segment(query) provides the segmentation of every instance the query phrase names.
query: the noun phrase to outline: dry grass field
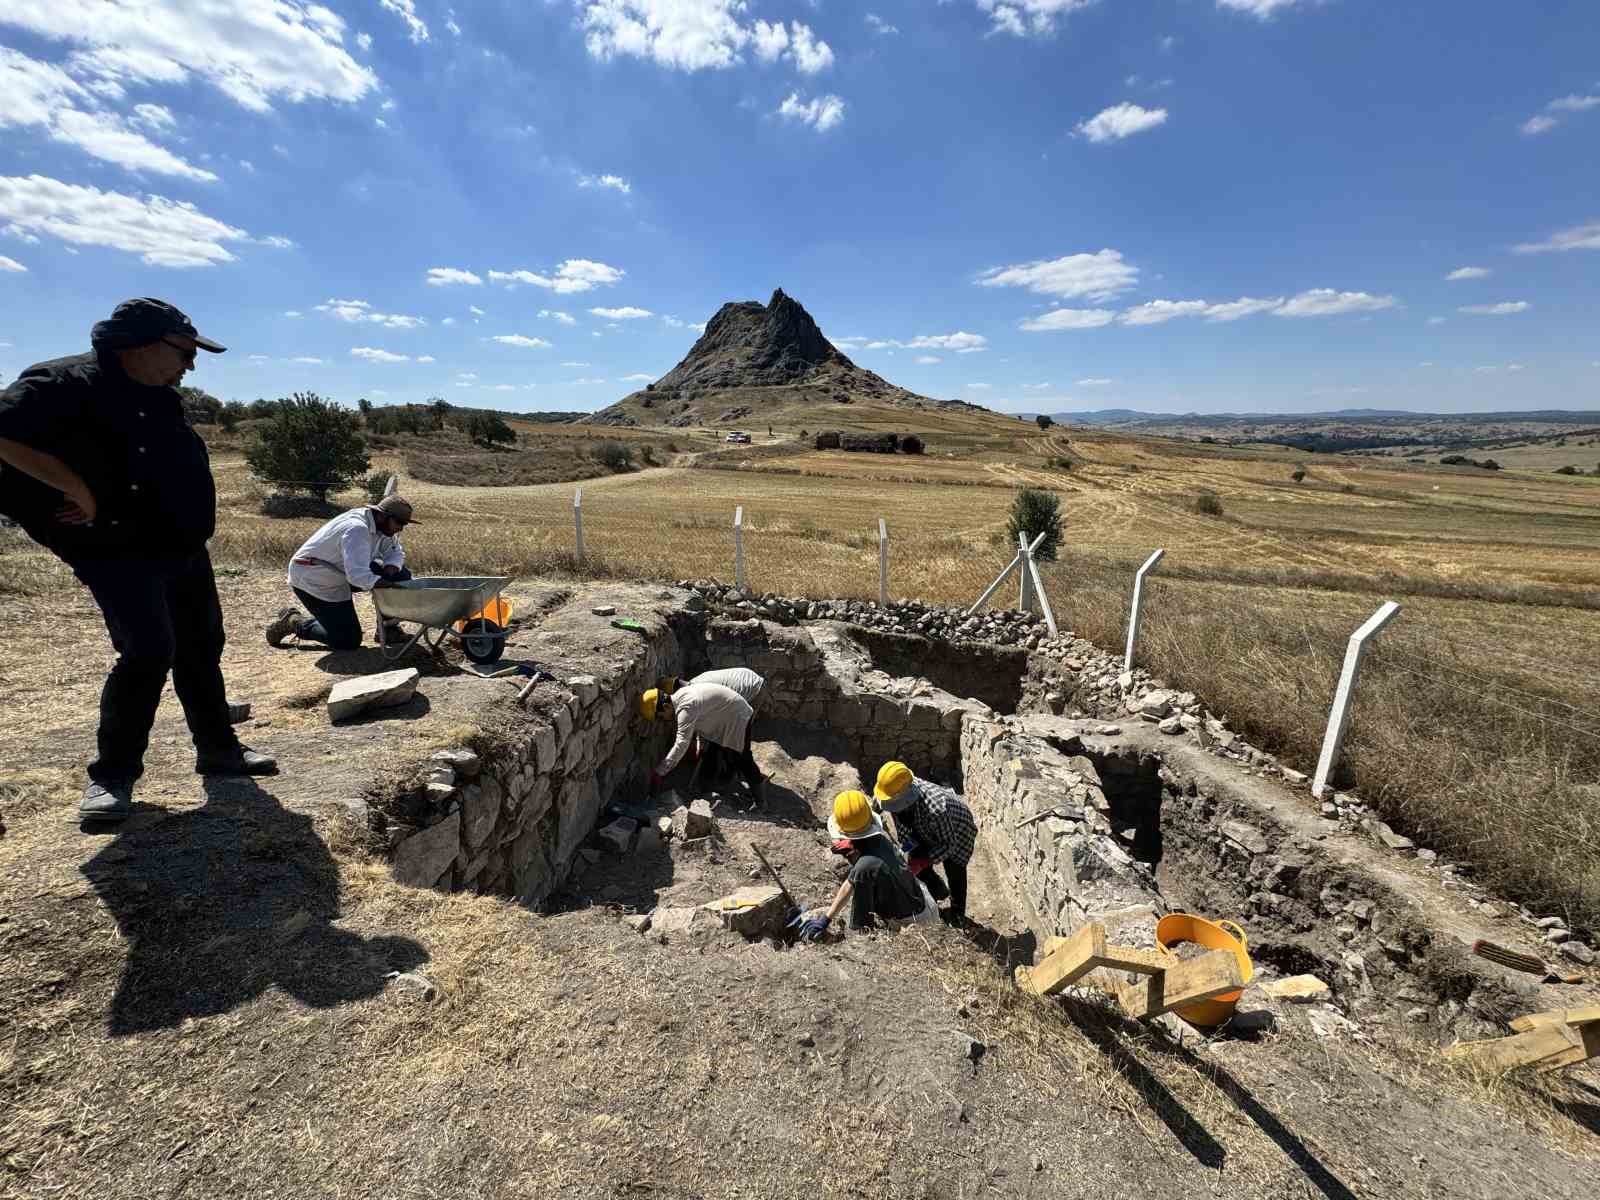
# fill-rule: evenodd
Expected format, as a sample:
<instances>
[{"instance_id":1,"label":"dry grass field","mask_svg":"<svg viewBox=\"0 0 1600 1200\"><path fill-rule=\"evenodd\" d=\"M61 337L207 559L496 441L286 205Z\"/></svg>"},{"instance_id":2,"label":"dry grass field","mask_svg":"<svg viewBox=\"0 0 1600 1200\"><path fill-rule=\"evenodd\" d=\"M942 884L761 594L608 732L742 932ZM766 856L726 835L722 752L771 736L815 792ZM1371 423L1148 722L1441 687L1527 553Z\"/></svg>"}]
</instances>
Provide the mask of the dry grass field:
<instances>
[{"instance_id":1,"label":"dry grass field","mask_svg":"<svg viewBox=\"0 0 1600 1200\"><path fill-rule=\"evenodd\" d=\"M1354 784L1400 826L1470 864L1505 893L1600 929L1600 698L1600 479L1512 471L1488 472L1051 428L985 414L852 405L852 427L917 428L929 444L924 456L816 452L797 433L822 426L817 410L796 410L751 448L726 448L707 430L673 430L677 466L583 480L586 563L573 561L573 483L526 486L450 486L406 478L403 489L425 521L405 539L414 568L431 573L568 574L646 578L733 577L733 511L743 505L748 582L756 592L871 597L877 594L877 519L888 521L893 595L969 604L1010 557L1002 528L1016 487L1029 483L1059 494L1066 531L1061 559L1045 571L1060 621L1106 646L1121 645L1133 570L1157 546L1168 551L1155 577L1141 637L1140 663L1197 692L1259 744L1311 769L1348 634L1385 598L1403 602L1403 615L1377 640L1359 693L1347 751ZM313 523L260 516L261 485L251 480L239 454L221 449L215 463L225 513L212 549L219 562L283 564ZM531 426L533 442L576 453L593 438L659 442L664 432ZM11 550L0 589L26 589L54 577ZM399 451L379 448L373 467L406 470ZM1218 497L1221 516L1200 515L1193 504L1202 492Z\"/></svg>"}]
</instances>

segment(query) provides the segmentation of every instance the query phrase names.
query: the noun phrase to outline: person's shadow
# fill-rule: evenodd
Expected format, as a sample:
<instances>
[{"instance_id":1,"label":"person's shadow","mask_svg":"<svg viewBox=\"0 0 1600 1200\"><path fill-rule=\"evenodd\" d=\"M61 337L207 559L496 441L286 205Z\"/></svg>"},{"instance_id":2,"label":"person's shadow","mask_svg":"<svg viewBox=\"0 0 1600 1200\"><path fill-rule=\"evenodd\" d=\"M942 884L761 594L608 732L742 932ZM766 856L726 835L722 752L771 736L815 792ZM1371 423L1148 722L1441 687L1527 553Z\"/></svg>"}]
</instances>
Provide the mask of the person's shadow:
<instances>
[{"instance_id":1,"label":"person's shadow","mask_svg":"<svg viewBox=\"0 0 1600 1200\"><path fill-rule=\"evenodd\" d=\"M251 778L208 778L204 806L150 823L133 821L81 869L116 919L129 951L107 1023L113 1036L175 1026L187 1018L218 1015L256 998L275 984L304 1004L320 1008L373 995L383 989L387 972L411 970L429 957L417 942L401 937L364 937L332 926L339 913L339 876L334 861L306 815L287 811Z\"/></svg>"}]
</instances>

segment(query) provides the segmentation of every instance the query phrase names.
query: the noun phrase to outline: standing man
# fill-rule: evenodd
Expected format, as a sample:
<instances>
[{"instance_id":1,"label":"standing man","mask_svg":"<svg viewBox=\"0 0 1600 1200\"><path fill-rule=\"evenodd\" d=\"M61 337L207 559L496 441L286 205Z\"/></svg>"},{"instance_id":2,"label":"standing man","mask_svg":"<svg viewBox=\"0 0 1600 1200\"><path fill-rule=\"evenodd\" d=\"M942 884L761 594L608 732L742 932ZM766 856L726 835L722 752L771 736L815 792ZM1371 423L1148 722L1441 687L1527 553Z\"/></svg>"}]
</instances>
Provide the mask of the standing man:
<instances>
[{"instance_id":1,"label":"standing man","mask_svg":"<svg viewBox=\"0 0 1600 1200\"><path fill-rule=\"evenodd\" d=\"M873 796L884 811L894 814L897 830L909 836L907 854L912 870L920 876L927 870L929 888L937 898L945 889L929 868L943 863L950 903L944 914L946 921L961 926L966 920L967 868L975 848L977 833L975 818L960 796L952 790L914 776L906 763L892 761L884 764L878 773Z\"/></svg>"},{"instance_id":2,"label":"standing man","mask_svg":"<svg viewBox=\"0 0 1600 1200\"><path fill-rule=\"evenodd\" d=\"M650 775L651 794L661 790L666 776L678 765L696 736L732 753L749 789L752 806L759 804L763 795L764 779L752 755L750 733L753 711L750 704L735 691L720 684L707 682L692 682L678 688L672 696L662 696L658 689L651 689L642 695L639 705L640 716L648 723L662 717L676 720L676 737L666 756Z\"/></svg>"},{"instance_id":3,"label":"standing man","mask_svg":"<svg viewBox=\"0 0 1600 1200\"><path fill-rule=\"evenodd\" d=\"M215 529L216 499L205 443L187 426L177 385L195 364L198 349L220 354L226 347L200 336L186 314L158 299L126 300L91 330L92 351L29 366L0 398L0 512L15 518L32 539L64 561L95 598L118 656L101 695L98 749L79 808L83 821L118 821L126 817L169 670L197 751L196 771L201 774L268 774L276 769L274 760L241 746L231 727L220 661L225 641L223 619L206 543Z\"/></svg>"},{"instance_id":4,"label":"standing man","mask_svg":"<svg viewBox=\"0 0 1600 1200\"><path fill-rule=\"evenodd\" d=\"M394 494L373 505L354 508L325 523L295 553L288 568L288 584L311 616L303 621L297 608L285 607L266 630L267 643L278 648L290 635L337 650L354 650L362 644L362 629L353 601L353 590L370 590L411 579L410 571L404 567L405 553L397 535L409 524L416 523L411 504Z\"/></svg>"}]
</instances>

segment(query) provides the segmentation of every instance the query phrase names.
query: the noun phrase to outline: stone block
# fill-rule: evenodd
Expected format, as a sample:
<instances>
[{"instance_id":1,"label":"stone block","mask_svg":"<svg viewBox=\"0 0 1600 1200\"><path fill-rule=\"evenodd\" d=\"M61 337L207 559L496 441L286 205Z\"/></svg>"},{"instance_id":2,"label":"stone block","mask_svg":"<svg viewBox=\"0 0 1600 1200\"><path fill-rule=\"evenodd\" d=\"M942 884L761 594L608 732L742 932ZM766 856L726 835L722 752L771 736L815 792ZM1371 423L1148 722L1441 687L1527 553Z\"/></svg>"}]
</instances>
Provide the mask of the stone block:
<instances>
[{"instance_id":1,"label":"stone block","mask_svg":"<svg viewBox=\"0 0 1600 1200\"><path fill-rule=\"evenodd\" d=\"M350 719L368 711L407 704L415 694L419 673L414 667L339 681L332 689L327 704L329 720L335 722Z\"/></svg>"},{"instance_id":2,"label":"stone block","mask_svg":"<svg viewBox=\"0 0 1600 1200\"><path fill-rule=\"evenodd\" d=\"M452 812L444 820L405 839L395 850L392 869L395 877L401 883L421 887L433 887L451 866L460 849L460 813Z\"/></svg>"},{"instance_id":3,"label":"stone block","mask_svg":"<svg viewBox=\"0 0 1600 1200\"><path fill-rule=\"evenodd\" d=\"M703 908L690 906L661 906L651 912L649 927L652 935L664 943L688 938L692 933L708 931L717 927L717 919Z\"/></svg>"},{"instance_id":4,"label":"stone block","mask_svg":"<svg viewBox=\"0 0 1600 1200\"><path fill-rule=\"evenodd\" d=\"M780 888L774 885L754 885L740 888L731 894L705 904L703 908L719 918L723 927L751 938L759 937L767 934L781 934L788 915L788 905Z\"/></svg>"},{"instance_id":5,"label":"stone block","mask_svg":"<svg viewBox=\"0 0 1600 1200\"><path fill-rule=\"evenodd\" d=\"M500 818L499 789L489 790L493 780L480 784L470 784L461 790L461 824L462 840L465 846L475 852L486 843Z\"/></svg>"},{"instance_id":6,"label":"stone block","mask_svg":"<svg viewBox=\"0 0 1600 1200\"><path fill-rule=\"evenodd\" d=\"M430 756L430 761L442 764L451 768L458 780L468 781L479 778L482 766L480 756L474 751L464 748L458 748L439 751Z\"/></svg>"},{"instance_id":7,"label":"stone block","mask_svg":"<svg viewBox=\"0 0 1600 1200\"><path fill-rule=\"evenodd\" d=\"M544 776L537 777L522 797L520 821L524 827L540 820L549 811L552 791L550 779Z\"/></svg>"},{"instance_id":8,"label":"stone block","mask_svg":"<svg viewBox=\"0 0 1600 1200\"><path fill-rule=\"evenodd\" d=\"M607 849L619 855L626 855L632 848L635 836L639 829L639 822L629 817L620 817L599 829L596 836Z\"/></svg>"},{"instance_id":9,"label":"stone block","mask_svg":"<svg viewBox=\"0 0 1600 1200\"><path fill-rule=\"evenodd\" d=\"M1295 785L1300 785L1305 784L1308 780L1308 776L1304 773L1292 769L1287 767L1281 767L1280 770L1283 777L1288 783Z\"/></svg>"},{"instance_id":10,"label":"stone block","mask_svg":"<svg viewBox=\"0 0 1600 1200\"><path fill-rule=\"evenodd\" d=\"M550 726L542 725L535 729L533 736L533 744L537 772L546 773L554 769L556 762L556 731Z\"/></svg>"},{"instance_id":11,"label":"stone block","mask_svg":"<svg viewBox=\"0 0 1600 1200\"><path fill-rule=\"evenodd\" d=\"M598 697L600 691L599 682L593 675L580 675L572 677L567 680L567 685L578 698L581 704L586 705L593 703Z\"/></svg>"},{"instance_id":12,"label":"stone block","mask_svg":"<svg viewBox=\"0 0 1600 1200\"><path fill-rule=\"evenodd\" d=\"M1311 1003L1331 999L1331 990L1328 984L1313 975L1298 975L1262 984L1263 989L1270 997L1295 1003Z\"/></svg>"},{"instance_id":13,"label":"stone block","mask_svg":"<svg viewBox=\"0 0 1600 1200\"><path fill-rule=\"evenodd\" d=\"M681 842L710 836L715 830L715 822L708 800L697 799L688 806L681 806L672 813L672 824L673 836Z\"/></svg>"},{"instance_id":14,"label":"stone block","mask_svg":"<svg viewBox=\"0 0 1600 1200\"><path fill-rule=\"evenodd\" d=\"M1252 855L1265 854L1271 847L1265 836L1254 826L1242 821L1228 821L1222 823L1220 829L1225 837Z\"/></svg>"}]
</instances>

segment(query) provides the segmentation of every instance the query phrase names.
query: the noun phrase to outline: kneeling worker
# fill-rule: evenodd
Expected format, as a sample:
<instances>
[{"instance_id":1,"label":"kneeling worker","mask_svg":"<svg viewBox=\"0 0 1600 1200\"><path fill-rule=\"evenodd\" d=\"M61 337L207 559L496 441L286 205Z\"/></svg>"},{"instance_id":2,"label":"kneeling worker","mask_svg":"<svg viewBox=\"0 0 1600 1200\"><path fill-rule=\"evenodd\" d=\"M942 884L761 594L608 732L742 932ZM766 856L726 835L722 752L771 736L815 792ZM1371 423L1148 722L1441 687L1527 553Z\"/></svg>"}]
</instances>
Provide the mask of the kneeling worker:
<instances>
[{"instance_id":1,"label":"kneeling worker","mask_svg":"<svg viewBox=\"0 0 1600 1200\"><path fill-rule=\"evenodd\" d=\"M337 650L354 650L362 644L362 631L352 598L352 590L370 590L410 579L410 572L404 567L405 553L397 535L409 524L416 523L411 505L399 496L387 496L379 504L352 509L325 523L292 556L287 582L311 616L303 620L297 608L285 607L265 632L268 643L277 648L290 635Z\"/></svg>"},{"instance_id":2,"label":"kneeling worker","mask_svg":"<svg viewBox=\"0 0 1600 1200\"><path fill-rule=\"evenodd\" d=\"M644 692L639 705L640 715L647 721L670 717L676 720L676 737L666 756L651 774L650 785L652 793L662 790L665 778L681 761L696 736L731 753L749 788L752 804L759 804L763 794L764 780L751 752L751 726L753 711L750 704L735 691L720 684L695 681L680 687L670 696L662 696L658 688Z\"/></svg>"},{"instance_id":3,"label":"kneeling worker","mask_svg":"<svg viewBox=\"0 0 1600 1200\"><path fill-rule=\"evenodd\" d=\"M690 684L713 683L728 688L742 697L752 708L751 733L752 742L755 719L760 714L760 702L765 683L764 678L749 668L737 667L703 672L688 680ZM723 762L723 751L713 743L705 742L700 748L693 787L703 775L710 778L713 784L732 768L732 762ZM669 697L677 690L680 681L674 676L664 676L657 681L657 690L660 696Z\"/></svg>"},{"instance_id":4,"label":"kneeling worker","mask_svg":"<svg viewBox=\"0 0 1600 1200\"><path fill-rule=\"evenodd\" d=\"M913 868L920 874L925 867L943 864L950 900L945 916L952 924L963 924L966 915L967 867L975 848L977 833L975 818L960 796L953 790L916 777L905 763L893 761L884 764L878 773L873 795L883 810L893 815L899 832L910 835L912 845L907 852ZM930 869L929 884L935 895L946 890Z\"/></svg>"},{"instance_id":5,"label":"kneeling worker","mask_svg":"<svg viewBox=\"0 0 1600 1200\"><path fill-rule=\"evenodd\" d=\"M848 908L848 927L854 929L870 928L880 920L932 919L936 909L931 895L910 871L885 832L865 793L851 789L837 794L827 826L836 850L851 863L849 873L825 913L809 916L800 927L801 941L816 941L824 935L833 921Z\"/></svg>"}]
</instances>

